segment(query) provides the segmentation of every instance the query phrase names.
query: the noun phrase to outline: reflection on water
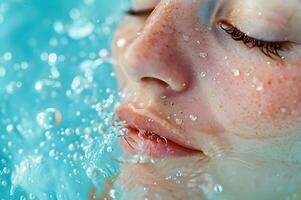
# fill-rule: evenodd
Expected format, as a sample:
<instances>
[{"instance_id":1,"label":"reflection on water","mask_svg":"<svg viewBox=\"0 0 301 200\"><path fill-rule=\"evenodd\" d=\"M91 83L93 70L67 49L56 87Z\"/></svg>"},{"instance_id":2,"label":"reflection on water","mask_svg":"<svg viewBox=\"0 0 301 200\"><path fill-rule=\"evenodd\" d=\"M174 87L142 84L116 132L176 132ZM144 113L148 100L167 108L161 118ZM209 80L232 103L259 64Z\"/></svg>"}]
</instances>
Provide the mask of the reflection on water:
<instances>
[{"instance_id":1,"label":"reflection on water","mask_svg":"<svg viewBox=\"0 0 301 200\"><path fill-rule=\"evenodd\" d=\"M0 199L87 199L92 188L96 188L97 195L103 190L105 180L115 176L119 171L119 166L115 159L120 153L117 143L121 132L119 123L112 112L120 96L116 89L115 75L112 70L112 61L109 47L112 34L120 16L120 7L125 6L118 0L109 1L105 0L63 0L44 1L36 0L1 0L0 8L0 122Z\"/></svg>"}]
</instances>

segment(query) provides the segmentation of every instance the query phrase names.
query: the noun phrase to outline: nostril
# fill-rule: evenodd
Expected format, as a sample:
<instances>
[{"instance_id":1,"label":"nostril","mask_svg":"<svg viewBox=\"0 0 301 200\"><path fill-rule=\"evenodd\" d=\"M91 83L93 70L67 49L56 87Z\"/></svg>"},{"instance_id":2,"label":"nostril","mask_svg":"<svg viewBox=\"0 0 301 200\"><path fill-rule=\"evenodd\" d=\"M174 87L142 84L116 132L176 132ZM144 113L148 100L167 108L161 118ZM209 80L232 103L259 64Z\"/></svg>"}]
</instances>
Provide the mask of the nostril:
<instances>
[{"instance_id":1,"label":"nostril","mask_svg":"<svg viewBox=\"0 0 301 200\"><path fill-rule=\"evenodd\" d=\"M162 80L156 78L150 77L144 77L141 79L143 83L148 84L155 84L163 88L169 88L170 86L168 83Z\"/></svg>"}]
</instances>

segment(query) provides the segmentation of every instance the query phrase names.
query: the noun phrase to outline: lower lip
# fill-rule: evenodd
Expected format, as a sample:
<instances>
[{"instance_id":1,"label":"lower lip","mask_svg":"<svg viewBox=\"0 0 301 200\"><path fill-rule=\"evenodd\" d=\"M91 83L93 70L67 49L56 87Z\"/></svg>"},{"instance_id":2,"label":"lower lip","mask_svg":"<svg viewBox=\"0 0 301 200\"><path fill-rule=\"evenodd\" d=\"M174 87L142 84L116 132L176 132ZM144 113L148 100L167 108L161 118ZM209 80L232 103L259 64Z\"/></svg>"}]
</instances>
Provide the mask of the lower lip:
<instances>
[{"instance_id":1,"label":"lower lip","mask_svg":"<svg viewBox=\"0 0 301 200\"><path fill-rule=\"evenodd\" d=\"M166 139L159 136L155 134L151 136L145 136L150 134L139 134L137 130L133 129L128 129L127 133L127 137L122 139L121 141L121 145L125 151L131 154L140 154L148 156L152 158L172 158L179 157L194 156L200 154L201 154L201 152L196 150L186 148Z\"/></svg>"}]
</instances>

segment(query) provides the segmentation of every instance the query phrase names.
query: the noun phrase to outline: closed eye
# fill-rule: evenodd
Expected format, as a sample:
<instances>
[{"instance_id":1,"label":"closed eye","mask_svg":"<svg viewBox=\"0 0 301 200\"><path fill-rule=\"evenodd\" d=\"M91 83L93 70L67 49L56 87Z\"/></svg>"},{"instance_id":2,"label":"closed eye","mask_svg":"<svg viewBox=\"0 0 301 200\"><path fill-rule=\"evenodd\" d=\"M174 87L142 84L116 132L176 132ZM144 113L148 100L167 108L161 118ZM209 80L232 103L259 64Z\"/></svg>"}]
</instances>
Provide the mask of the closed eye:
<instances>
[{"instance_id":1,"label":"closed eye","mask_svg":"<svg viewBox=\"0 0 301 200\"><path fill-rule=\"evenodd\" d=\"M240 30L229 23L225 21L220 21L218 25L236 41L241 41L249 48L258 48L265 55L271 58L278 58L283 59L284 57L280 55L280 52L283 52L289 50L292 46L293 43L288 41L266 41L254 38L249 36L241 31Z\"/></svg>"}]
</instances>

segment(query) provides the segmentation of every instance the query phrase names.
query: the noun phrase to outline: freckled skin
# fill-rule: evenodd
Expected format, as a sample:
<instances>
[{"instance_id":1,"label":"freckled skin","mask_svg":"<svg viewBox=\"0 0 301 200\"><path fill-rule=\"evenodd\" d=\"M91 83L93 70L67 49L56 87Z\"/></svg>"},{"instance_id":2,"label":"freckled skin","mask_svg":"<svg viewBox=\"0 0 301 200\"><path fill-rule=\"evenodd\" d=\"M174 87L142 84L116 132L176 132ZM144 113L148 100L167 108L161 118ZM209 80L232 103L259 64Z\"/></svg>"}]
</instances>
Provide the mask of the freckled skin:
<instances>
[{"instance_id":1,"label":"freckled skin","mask_svg":"<svg viewBox=\"0 0 301 200\"><path fill-rule=\"evenodd\" d=\"M296 142L300 139L301 119L301 57L296 53L279 52L284 56L284 60L270 58L264 55L257 48L249 49L241 42L235 41L217 25L218 15L210 28L202 24L202 20L198 18L197 13L203 1L162 0L157 6L154 12L146 18L126 17L116 33L114 43L121 38L126 39L127 43L124 47L113 46L113 52L117 62L116 71L120 84L120 88L126 90L130 95L122 101L126 103L133 102L159 116L180 131L190 144L197 149L201 149L211 160L195 168L206 168L212 176L226 186L224 193L239 196L243 199L253 199L267 197L281 198L280 192L286 193L285 178L280 172L287 170L293 173L299 170L300 154L301 149ZM301 186L301 177L295 176L290 183ZM257 168L247 173L246 163ZM249 185L252 181L257 182L256 178L262 182L261 186L255 184ZM287 166L293 161L297 167L293 169ZM182 125L176 123L176 119L183 119ZM152 179L145 179L141 182L151 183ZM275 188L285 185L277 193ZM190 115L196 116L196 120L191 120ZM216 155L220 155L222 159L216 159ZM130 174L129 170L125 170L124 174ZM199 55L206 52L206 56ZM241 193L237 193L237 187ZM234 74L233 70L239 73Z\"/></svg>"}]
</instances>

